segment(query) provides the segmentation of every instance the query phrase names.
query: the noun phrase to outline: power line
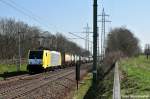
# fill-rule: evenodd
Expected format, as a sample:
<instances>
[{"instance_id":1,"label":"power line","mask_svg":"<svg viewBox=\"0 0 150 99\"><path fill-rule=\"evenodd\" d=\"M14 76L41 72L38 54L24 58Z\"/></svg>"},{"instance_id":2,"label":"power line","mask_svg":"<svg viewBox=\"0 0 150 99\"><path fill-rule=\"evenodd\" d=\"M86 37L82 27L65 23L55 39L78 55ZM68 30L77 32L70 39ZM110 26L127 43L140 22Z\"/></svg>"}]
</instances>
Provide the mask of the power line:
<instances>
[{"instance_id":1,"label":"power line","mask_svg":"<svg viewBox=\"0 0 150 99\"><path fill-rule=\"evenodd\" d=\"M86 41L87 39L84 38L75 34L71 32L68 33L74 36L78 38L75 38L75 39L79 38L77 39L82 39ZM90 52L91 49L91 54L92 54L92 50L93 42L88 39L88 42L91 43L91 48L90 47L88 51ZM70 37L70 39L71 39L71 38ZM74 39L74 38L73 38L73 39Z\"/></svg>"},{"instance_id":2,"label":"power line","mask_svg":"<svg viewBox=\"0 0 150 99\"><path fill-rule=\"evenodd\" d=\"M23 10L30 13L31 14L33 14L31 15L41 20L41 18L33 13L33 12L27 9L22 6L18 5L17 3L12 0L7 0L9 1L15 5L19 7Z\"/></svg>"},{"instance_id":3,"label":"power line","mask_svg":"<svg viewBox=\"0 0 150 99\"><path fill-rule=\"evenodd\" d=\"M33 16L40 20L41 21L42 19L44 23L47 23L47 20L43 20L46 18L42 18L31 11L32 10L27 9L24 7L18 4L12 0L7 0L9 1L15 5L19 7L23 10L30 14L32 14L32 16ZM49 26L48 23L47 26ZM55 28L57 27L55 26L54 26Z\"/></svg>"},{"instance_id":4,"label":"power line","mask_svg":"<svg viewBox=\"0 0 150 99\"><path fill-rule=\"evenodd\" d=\"M81 33L86 34L88 32L71 32L74 33ZM89 31L89 34L93 34L94 33Z\"/></svg>"},{"instance_id":5,"label":"power line","mask_svg":"<svg viewBox=\"0 0 150 99\"><path fill-rule=\"evenodd\" d=\"M86 25L88 26L84 27L86 35L85 33L85 40L86 38L85 43L85 49L89 51L89 36L90 28L88 24Z\"/></svg>"},{"instance_id":6,"label":"power line","mask_svg":"<svg viewBox=\"0 0 150 99\"><path fill-rule=\"evenodd\" d=\"M14 1L11 0L10 2L4 0L0 0L0 2L4 3L6 5L14 9L15 10L18 11L20 13L27 16L36 22L38 23L41 24L46 27L49 28L49 26L45 24L41 23L41 19L35 15L31 11L28 10L23 7L22 7L20 5L21 9L16 7L17 5ZM32 15L29 14L30 12ZM24 10L22 10L23 8ZM26 10L26 12L24 10ZM35 16L37 17L35 18ZM29 12L29 13L26 13ZM12 4L12 3L14 3ZM33 15L33 16L32 16ZM34 17L33 16L34 16ZM40 19L40 20L39 19Z\"/></svg>"},{"instance_id":7,"label":"power line","mask_svg":"<svg viewBox=\"0 0 150 99\"><path fill-rule=\"evenodd\" d=\"M19 12L31 18L35 21L39 23L41 23L35 18L34 18L23 11L19 9L13 5L5 1L1 0L0 0L1 2L9 6Z\"/></svg>"},{"instance_id":8,"label":"power line","mask_svg":"<svg viewBox=\"0 0 150 99\"><path fill-rule=\"evenodd\" d=\"M66 38L69 39L82 39L80 38Z\"/></svg>"},{"instance_id":9,"label":"power line","mask_svg":"<svg viewBox=\"0 0 150 99\"><path fill-rule=\"evenodd\" d=\"M80 34L78 33L83 34L85 34L85 39L84 37L85 43L85 48L88 52L90 49L90 43L89 45L90 34L93 34L93 32L90 32L90 28L91 29L88 24L88 22L85 28L84 26L84 32L70 32L74 34ZM92 36L91 35L91 37L92 37Z\"/></svg>"},{"instance_id":10,"label":"power line","mask_svg":"<svg viewBox=\"0 0 150 99\"><path fill-rule=\"evenodd\" d=\"M101 32L101 53L102 57L101 55L102 59L103 59L105 55L106 45L106 37L105 24L107 22L112 22L107 20L106 21L106 17L110 16L107 14L106 15L103 7L102 14L97 16L101 16L102 19L99 21L97 21L102 23Z\"/></svg>"},{"instance_id":11,"label":"power line","mask_svg":"<svg viewBox=\"0 0 150 99\"><path fill-rule=\"evenodd\" d=\"M68 33L81 39L86 40L86 39L73 33L72 32L68 32ZM94 43L93 42L89 40L90 43Z\"/></svg>"}]
</instances>

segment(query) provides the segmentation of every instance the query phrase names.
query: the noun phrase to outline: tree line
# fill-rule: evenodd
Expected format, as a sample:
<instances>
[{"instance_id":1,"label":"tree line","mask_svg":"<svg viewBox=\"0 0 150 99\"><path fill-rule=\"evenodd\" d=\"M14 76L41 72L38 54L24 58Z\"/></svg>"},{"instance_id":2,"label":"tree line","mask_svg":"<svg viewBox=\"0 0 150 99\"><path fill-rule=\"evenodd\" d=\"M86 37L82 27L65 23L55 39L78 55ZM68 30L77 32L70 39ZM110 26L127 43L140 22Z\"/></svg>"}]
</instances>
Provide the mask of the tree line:
<instances>
[{"instance_id":1,"label":"tree line","mask_svg":"<svg viewBox=\"0 0 150 99\"><path fill-rule=\"evenodd\" d=\"M116 28L110 31L109 35L108 33L107 41L107 45L106 52L107 54L112 53L114 53L120 56L122 56L129 57L139 55L137 54L141 53L141 47L140 47L138 38L134 36L133 32L132 32L128 29L124 27L119 27L121 28Z\"/></svg>"},{"instance_id":2,"label":"tree line","mask_svg":"<svg viewBox=\"0 0 150 99\"><path fill-rule=\"evenodd\" d=\"M91 54L88 51L82 48L75 43L69 40L63 35L60 33L56 33L55 35L47 31L42 31L39 27L33 26L31 26L21 21L16 21L15 19L7 18L1 18L0 21L0 59L6 59L17 58L19 53L18 49L19 43L19 37L20 37L21 55L21 57L26 58L28 54L28 51L31 50L46 49L58 51L68 53L80 55L81 55L83 56Z\"/></svg>"}]
</instances>

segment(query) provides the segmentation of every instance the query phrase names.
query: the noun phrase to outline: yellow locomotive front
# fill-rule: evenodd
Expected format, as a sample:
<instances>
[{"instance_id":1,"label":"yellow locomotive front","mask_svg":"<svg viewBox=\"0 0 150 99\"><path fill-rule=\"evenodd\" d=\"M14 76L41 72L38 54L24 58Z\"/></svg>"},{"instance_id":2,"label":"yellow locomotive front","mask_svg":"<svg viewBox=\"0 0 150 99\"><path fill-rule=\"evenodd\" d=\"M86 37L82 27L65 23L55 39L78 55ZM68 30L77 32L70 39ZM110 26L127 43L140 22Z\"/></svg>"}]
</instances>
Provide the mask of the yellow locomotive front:
<instances>
[{"instance_id":1,"label":"yellow locomotive front","mask_svg":"<svg viewBox=\"0 0 150 99\"><path fill-rule=\"evenodd\" d=\"M27 69L30 73L35 72L42 72L44 70L49 70L54 69L59 67L60 69L61 67L61 60L62 62L61 57L61 53L56 51L42 50L39 50L35 51L29 51L28 63L27 68Z\"/></svg>"}]
</instances>

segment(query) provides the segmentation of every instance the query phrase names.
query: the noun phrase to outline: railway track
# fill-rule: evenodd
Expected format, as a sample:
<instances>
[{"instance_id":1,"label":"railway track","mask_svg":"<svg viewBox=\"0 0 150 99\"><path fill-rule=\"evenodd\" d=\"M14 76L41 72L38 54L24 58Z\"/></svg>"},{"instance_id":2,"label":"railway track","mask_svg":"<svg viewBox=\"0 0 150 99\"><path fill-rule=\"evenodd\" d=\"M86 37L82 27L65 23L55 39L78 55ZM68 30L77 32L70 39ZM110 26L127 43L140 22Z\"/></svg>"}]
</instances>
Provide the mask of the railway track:
<instances>
[{"instance_id":1,"label":"railway track","mask_svg":"<svg viewBox=\"0 0 150 99\"><path fill-rule=\"evenodd\" d=\"M22 78L18 80L15 80L12 82L0 84L0 99L2 96L2 99L15 99L13 98L22 99L29 99L34 97L34 99L42 98L51 97L51 99L58 99L63 98L59 96L65 96L67 91L71 90L71 88L74 84L75 86L75 69L74 67L70 67L62 70L58 70L54 72L43 73L35 75L28 76ZM84 66L81 70L81 75L83 76L86 72L85 68Z\"/></svg>"},{"instance_id":2,"label":"railway track","mask_svg":"<svg viewBox=\"0 0 150 99\"><path fill-rule=\"evenodd\" d=\"M7 78L6 80L0 81L0 87L1 89L5 87L8 87L11 86L9 87L17 85L21 83L24 83L25 81L29 82L28 81L36 79L43 77L45 77L46 74L52 74L60 71L62 70L55 70L54 72L50 71L46 73L41 73L32 75L28 74L16 76Z\"/></svg>"}]
</instances>

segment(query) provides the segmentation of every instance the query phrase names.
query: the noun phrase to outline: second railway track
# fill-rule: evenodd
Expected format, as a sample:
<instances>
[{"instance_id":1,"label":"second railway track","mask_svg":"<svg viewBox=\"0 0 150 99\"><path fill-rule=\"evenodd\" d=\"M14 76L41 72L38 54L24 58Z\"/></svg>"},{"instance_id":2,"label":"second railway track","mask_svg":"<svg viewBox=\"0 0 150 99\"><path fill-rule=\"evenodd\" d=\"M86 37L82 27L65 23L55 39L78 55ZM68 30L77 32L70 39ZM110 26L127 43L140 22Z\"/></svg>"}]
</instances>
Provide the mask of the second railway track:
<instances>
[{"instance_id":1,"label":"second railway track","mask_svg":"<svg viewBox=\"0 0 150 99\"><path fill-rule=\"evenodd\" d=\"M2 97L2 99L14 99L17 98L18 99L20 98L20 99L26 99L28 97L28 99L31 99L31 96L34 96L34 99L35 99L36 96L36 99L42 96L42 97L45 97L46 98L47 95L45 93L47 92L52 93L51 96L48 95L48 97L55 97L55 99L59 99L60 97L58 98L59 95L55 95L55 94L58 94L58 92L59 92L60 95L62 94L65 93L65 90L62 89L70 89L70 85L75 84L75 68L74 67L67 68L62 70L58 70L53 72L49 72L49 73L42 73L37 75L31 75L32 76L24 77L21 79L12 82L12 83L7 83L5 84L5 83L0 84L0 99ZM85 68L84 66L81 68L81 75L84 75L86 73L87 68ZM37 93L42 93L42 94L37 94ZM61 90L63 91L63 93L60 91ZM43 90L40 92L40 90ZM42 95L45 94L44 96ZM58 97L56 98L56 96ZM49 90L49 91L46 91ZM45 92L45 93L42 92Z\"/></svg>"}]
</instances>

